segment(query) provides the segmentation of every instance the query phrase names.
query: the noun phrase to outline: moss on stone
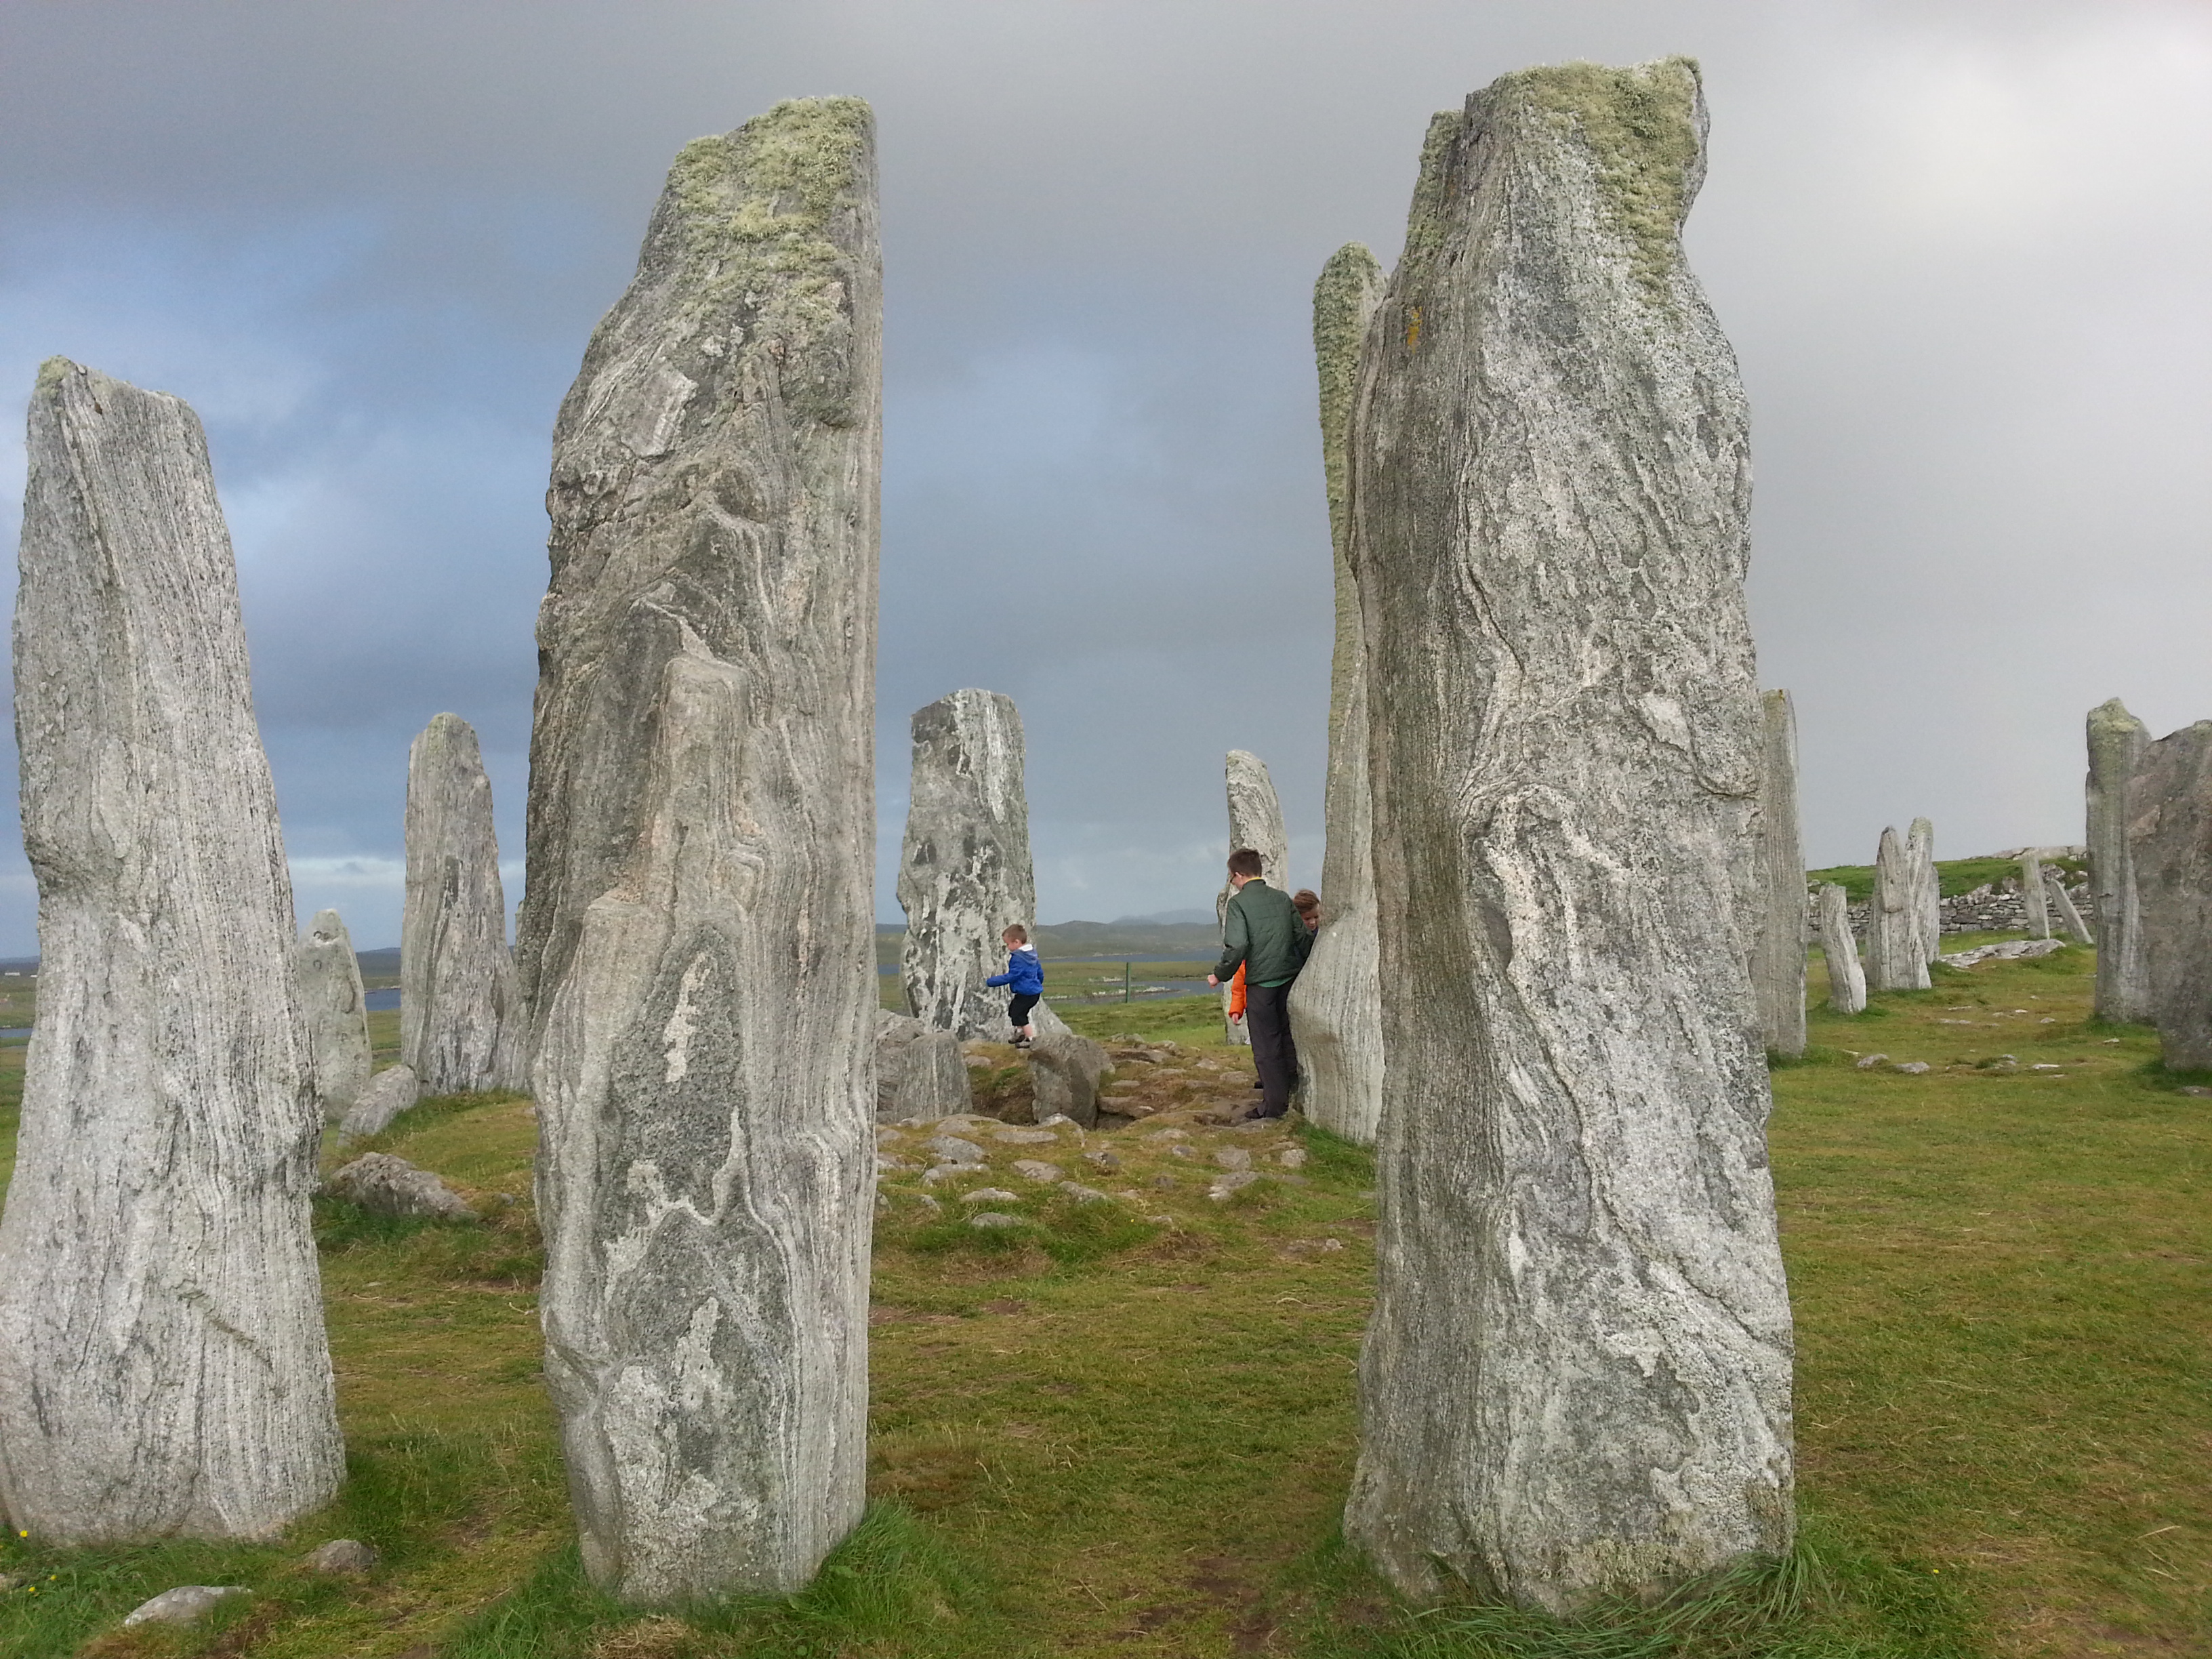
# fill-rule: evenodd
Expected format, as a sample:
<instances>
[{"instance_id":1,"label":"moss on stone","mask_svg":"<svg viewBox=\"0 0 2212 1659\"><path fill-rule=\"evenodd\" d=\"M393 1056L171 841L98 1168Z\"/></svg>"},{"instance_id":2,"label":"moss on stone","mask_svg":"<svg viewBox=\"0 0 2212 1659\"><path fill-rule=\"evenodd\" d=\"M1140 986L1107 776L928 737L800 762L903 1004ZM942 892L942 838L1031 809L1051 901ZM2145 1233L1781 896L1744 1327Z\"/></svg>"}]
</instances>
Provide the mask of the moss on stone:
<instances>
[{"instance_id":1,"label":"moss on stone","mask_svg":"<svg viewBox=\"0 0 2212 1659\"><path fill-rule=\"evenodd\" d=\"M671 167L666 189L678 205L683 273L708 304L757 303L777 313L777 322L828 324L843 309L833 293L845 255L827 232L836 213L859 202L859 171L872 125L868 105L857 98L787 100L729 134L701 138L684 147Z\"/></svg>"},{"instance_id":2,"label":"moss on stone","mask_svg":"<svg viewBox=\"0 0 2212 1659\"><path fill-rule=\"evenodd\" d=\"M58 386L77 366L64 356L56 356L44 361L38 370L33 390L40 392L48 391Z\"/></svg>"},{"instance_id":3,"label":"moss on stone","mask_svg":"<svg viewBox=\"0 0 2212 1659\"><path fill-rule=\"evenodd\" d=\"M1312 325L1318 379L1326 493L1332 536L1336 618L1329 724L1330 744L1335 744L1358 635L1356 594L1347 561L1348 443L1352 406L1357 392L1359 358L1376 294L1383 281L1380 264L1364 244L1349 243L1331 256L1316 281L1313 298Z\"/></svg>"},{"instance_id":4,"label":"moss on stone","mask_svg":"<svg viewBox=\"0 0 2212 1659\"><path fill-rule=\"evenodd\" d=\"M1424 139L1419 173L1408 216L1407 240L1401 263L1422 264L1441 246L1444 231L1446 182L1445 174L1451 149L1466 120L1462 110L1446 110L1433 114Z\"/></svg>"},{"instance_id":5,"label":"moss on stone","mask_svg":"<svg viewBox=\"0 0 2212 1659\"><path fill-rule=\"evenodd\" d=\"M1635 276L1656 296L1664 297L1679 249L1679 231L1688 208L1691 170L1698 161L1699 75L1695 59L1676 57L1625 69L1583 62L1529 69L1503 78L1498 85L1522 90L1559 128L1577 133L1592 154L1605 203L1628 243Z\"/></svg>"}]
</instances>

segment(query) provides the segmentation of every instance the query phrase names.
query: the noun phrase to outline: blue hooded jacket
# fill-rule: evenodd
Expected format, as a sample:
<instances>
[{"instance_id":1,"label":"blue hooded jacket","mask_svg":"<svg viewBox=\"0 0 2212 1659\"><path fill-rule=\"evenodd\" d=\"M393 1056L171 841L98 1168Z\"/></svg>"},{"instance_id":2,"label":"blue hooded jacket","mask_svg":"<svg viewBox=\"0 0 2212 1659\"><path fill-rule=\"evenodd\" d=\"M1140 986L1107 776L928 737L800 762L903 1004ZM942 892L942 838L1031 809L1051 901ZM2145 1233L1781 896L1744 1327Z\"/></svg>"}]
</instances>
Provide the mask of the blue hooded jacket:
<instances>
[{"instance_id":1,"label":"blue hooded jacket","mask_svg":"<svg viewBox=\"0 0 2212 1659\"><path fill-rule=\"evenodd\" d=\"M1012 950L1010 954L1007 973L986 980L988 987L1009 987L1016 994L1041 995L1043 987L1043 976L1041 962L1033 946L1025 945Z\"/></svg>"}]
</instances>

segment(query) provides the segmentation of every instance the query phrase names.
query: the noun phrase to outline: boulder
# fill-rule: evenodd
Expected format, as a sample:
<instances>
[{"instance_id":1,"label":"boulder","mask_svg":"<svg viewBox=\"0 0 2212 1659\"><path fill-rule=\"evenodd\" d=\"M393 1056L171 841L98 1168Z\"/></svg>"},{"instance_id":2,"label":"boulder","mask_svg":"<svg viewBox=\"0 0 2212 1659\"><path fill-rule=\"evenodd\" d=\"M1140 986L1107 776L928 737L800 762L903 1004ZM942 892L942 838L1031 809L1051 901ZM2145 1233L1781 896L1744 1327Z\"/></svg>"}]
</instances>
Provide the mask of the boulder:
<instances>
[{"instance_id":1,"label":"boulder","mask_svg":"<svg viewBox=\"0 0 2212 1659\"><path fill-rule=\"evenodd\" d=\"M1359 349L1382 287L1382 272L1370 251L1355 242L1340 249L1325 265L1313 295L1313 332L1319 383L1320 421L1334 568L1335 641L1332 661L1321 923L1310 957L1287 1001L1299 1070L1296 1103L1310 1121L1361 1146L1375 1144L1382 1085L1381 1001L1372 867L1364 647L1357 585L1346 557L1347 438L1357 385Z\"/></svg>"},{"instance_id":2,"label":"boulder","mask_svg":"<svg viewBox=\"0 0 2212 1659\"><path fill-rule=\"evenodd\" d=\"M476 1212L437 1176L391 1153L370 1152L356 1158L335 1170L324 1184L325 1194L377 1214L398 1218L476 1220Z\"/></svg>"},{"instance_id":3,"label":"boulder","mask_svg":"<svg viewBox=\"0 0 2212 1659\"><path fill-rule=\"evenodd\" d=\"M1103 1047L1093 1041L1068 1031L1041 1036L1028 1053L1034 1094L1034 1118L1040 1125L1061 1116L1086 1129L1096 1126L1100 1084L1110 1069Z\"/></svg>"},{"instance_id":4,"label":"boulder","mask_svg":"<svg viewBox=\"0 0 2212 1659\"><path fill-rule=\"evenodd\" d=\"M2136 888L2143 972L2150 1022L2158 1028L2163 1063L2170 1071L2212 1069L2212 721L2201 721L2144 745L2129 793L2128 855Z\"/></svg>"},{"instance_id":5,"label":"boulder","mask_svg":"<svg viewBox=\"0 0 2212 1659\"><path fill-rule=\"evenodd\" d=\"M39 1033L25 1054L17 1152L0 1225L0 1507L12 1524L59 1546L177 1537L264 1538L330 1500L343 1473L309 1206L322 1121L293 962L295 921L274 790L255 720L233 555L199 422L186 404L57 358L41 367L30 398L13 658L23 845L39 890Z\"/></svg>"},{"instance_id":6,"label":"boulder","mask_svg":"<svg viewBox=\"0 0 2212 1659\"><path fill-rule=\"evenodd\" d=\"M1829 977L1829 1007L1840 1014L1858 1014L1866 1007L1866 982L1850 919L1848 892L1840 884L1822 884L1818 895L1818 930Z\"/></svg>"},{"instance_id":7,"label":"boulder","mask_svg":"<svg viewBox=\"0 0 2212 1659\"><path fill-rule=\"evenodd\" d=\"M1804 904L1805 875L1799 827L1796 732L1793 705L1787 690L1774 690L1761 696L1762 762L1757 833L1758 897L1751 964L1763 1040L1769 1052L1790 1056L1802 1054L1806 1045Z\"/></svg>"},{"instance_id":8,"label":"boulder","mask_svg":"<svg viewBox=\"0 0 2212 1659\"><path fill-rule=\"evenodd\" d=\"M1705 112L1695 65L1679 58L1620 70L1583 63L1511 74L1431 123L1403 253L1365 338L1352 442L1351 551L1366 629L1374 854L1382 984L1420 992L1384 998L1376 1295L1359 1370L1360 1455L1344 1524L1348 1539L1409 1595L1464 1593L1570 1613L1614 1595L1648 1600L1703 1573L1791 1547L1790 1325L1764 1134L1771 1099L1749 972L1761 724L1742 580L1749 547L1746 410L1731 352L1681 254L1678 228L1701 176Z\"/></svg>"},{"instance_id":9,"label":"boulder","mask_svg":"<svg viewBox=\"0 0 2212 1659\"><path fill-rule=\"evenodd\" d=\"M383 1133L399 1115L413 1107L422 1096L419 1083L412 1069L401 1063L375 1073L361 1092L339 1125L341 1140L359 1139Z\"/></svg>"},{"instance_id":10,"label":"boulder","mask_svg":"<svg viewBox=\"0 0 2212 1659\"><path fill-rule=\"evenodd\" d=\"M542 1130L538 1185L548 1253L540 1308L585 1571L597 1587L626 1603L664 1607L798 1591L862 1514L866 1471L866 1318L872 1176L874 707L881 421L881 282L872 115L858 99L788 100L732 132L693 142L675 159L629 288L597 329L556 421L549 496L550 586L539 611L526 889L515 936Z\"/></svg>"},{"instance_id":11,"label":"boulder","mask_svg":"<svg viewBox=\"0 0 2212 1659\"><path fill-rule=\"evenodd\" d=\"M187 1585L167 1589L143 1603L124 1617L122 1623L126 1628L149 1623L187 1627L202 1621L227 1599L248 1595L251 1592L241 1587Z\"/></svg>"},{"instance_id":12,"label":"boulder","mask_svg":"<svg viewBox=\"0 0 2212 1659\"><path fill-rule=\"evenodd\" d=\"M380 1559L379 1552L364 1543L349 1538L330 1540L308 1554L301 1564L306 1571L323 1575L345 1577L362 1575L372 1570Z\"/></svg>"},{"instance_id":13,"label":"boulder","mask_svg":"<svg viewBox=\"0 0 2212 1659\"><path fill-rule=\"evenodd\" d=\"M897 1122L902 1116L896 1106L908 1048L928 1030L921 1020L878 1006L874 1014L873 1057L876 1082L876 1120L880 1123Z\"/></svg>"},{"instance_id":14,"label":"boulder","mask_svg":"<svg viewBox=\"0 0 2212 1659\"><path fill-rule=\"evenodd\" d=\"M1024 735L1013 700L1000 693L962 689L915 713L911 723L913 753L908 812L896 892L908 921L902 951L902 978L908 1006L924 1025L964 1040L1006 1041L1013 1035L1006 1019L1007 992L983 982L1006 969L1003 929L1035 923L1035 891L1024 775Z\"/></svg>"},{"instance_id":15,"label":"boulder","mask_svg":"<svg viewBox=\"0 0 2212 1659\"><path fill-rule=\"evenodd\" d=\"M2087 844L2098 951L2095 1008L2099 1018L2118 1022L2141 1022L2149 1018L2150 1000L2144 973L2139 903L2130 851L2130 789L2148 741L2148 729L2115 698L2092 710L2087 720L2088 767L2087 787Z\"/></svg>"},{"instance_id":16,"label":"boulder","mask_svg":"<svg viewBox=\"0 0 2212 1659\"><path fill-rule=\"evenodd\" d=\"M407 871L401 942L401 1057L431 1095L527 1086L525 1035L507 935L507 909L499 871L490 788L472 726L453 714L440 714L415 738L410 750L405 830Z\"/></svg>"},{"instance_id":17,"label":"boulder","mask_svg":"<svg viewBox=\"0 0 2212 1659\"><path fill-rule=\"evenodd\" d=\"M904 1048L893 1111L899 1121L919 1120L926 1121L971 1112L974 1103L969 1072L958 1038L949 1031L927 1031Z\"/></svg>"},{"instance_id":18,"label":"boulder","mask_svg":"<svg viewBox=\"0 0 2212 1659\"><path fill-rule=\"evenodd\" d=\"M373 1073L372 1051L366 1017L365 996L357 959L343 921L334 908L318 912L294 948L294 968L304 1017L307 1020L317 1096L327 1121L341 1121Z\"/></svg>"}]
</instances>

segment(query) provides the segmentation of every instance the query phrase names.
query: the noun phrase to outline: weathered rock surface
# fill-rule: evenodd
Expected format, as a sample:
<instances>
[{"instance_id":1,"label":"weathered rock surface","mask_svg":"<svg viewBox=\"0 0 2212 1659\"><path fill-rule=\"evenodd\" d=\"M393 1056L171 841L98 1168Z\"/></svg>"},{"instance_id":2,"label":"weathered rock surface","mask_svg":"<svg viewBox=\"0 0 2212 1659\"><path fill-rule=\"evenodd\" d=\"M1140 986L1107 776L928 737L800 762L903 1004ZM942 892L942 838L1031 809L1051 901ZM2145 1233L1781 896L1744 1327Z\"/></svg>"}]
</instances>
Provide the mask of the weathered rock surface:
<instances>
[{"instance_id":1,"label":"weathered rock surface","mask_svg":"<svg viewBox=\"0 0 2212 1659\"><path fill-rule=\"evenodd\" d=\"M2044 868L2039 854L2031 850L2020 859L2020 890L2025 907L2027 930L2034 937L2041 939L2051 937Z\"/></svg>"},{"instance_id":2,"label":"weathered rock surface","mask_svg":"<svg viewBox=\"0 0 2212 1659\"><path fill-rule=\"evenodd\" d=\"M127 1627L152 1623L186 1627L199 1623L228 1598L248 1596L251 1593L242 1587L185 1585L167 1589L138 1606L120 1621Z\"/></svg>"},{"instance_id":3,"label":"weathered rock surface","mask_svg":"<svg viewBox=\"0 0 2212 1659\"><path fill-rule=\"evenodd\" d=\"M876 1118L878 1123L896 1122L901 1115L896 1108L908 1049L928 1030L920 1020L878 1006L874 1014L873 1060L876 1080Z\"/></svg>"},{"instance_id":4,"label":"weathered rock surface","mask_svg":"<svg viewBox=\"0 0 2212 1659\"><path fill-rule=\"evenodd\" d=\"M330 1540L308 1554L301 1563L305 1570L319 1574L344 1577L362 1575L374 1568L380 1559L380 1552L356 1540L339 1539Z\"/></svg>"},{"instance_id":5,"label":"weathered rock surface","mask_svg":"<svg viewBox=\"0 0 2212 1659\"><path fill-rule=\"evenodd\" d=\"M1261 854L1263 880L1279 890L1285 887L1288 866L1287 836L1279 803L1265 763L1249 751L1231 750L1226 753L1224 770L1230 830L1229 852L1248 848ZM1230 987L1220 988L1225 1032L1231 1042L1249 1047L1250 1039L1242 1018L1229 1018ZM1225 921L1226 904L1234 890L1224 882L1217 899L1217 918Z\"/></svg>"},{"instance_id":6,"label":"weathered rock surface","mask_svg":"<svg viewBox=\"0 0 2212 1659\"><path fill-rule=\"evenodd\" d=\"M2091 711L2087 720L2088 768L2087 782L2087 854L2091 866L2098 951L2095 1009L2100 1018L2121 1022L2140 1022L2150 1018L2150 1000L2144 970L2139 906L2130 852L2128 793L2149 739L2147 729L2115 698Z\"/></svg>"},{"instance_id":7,"label":"weathered rock surface","mask_svg":"<svg viewBox=\"0 0 2212 1659\"><path fill-rule=\"evenodd\" d=\"M474 1211L437 1176L391 1153L369 1152L352 1160L334 1171L324 1184L324 1190L331 1197L350 1202L374 1213L393 1217L465 1220L476 1218Z\"/></svg>"},{"instance_id":8,"label":"weathered rock surface","mask_svg":"<svg viewBox=\"0 0 2212 1659\"><path fill-rule=\"evenodd\" d=\"M401 1060L413 1069L428 1095L526 1086L526 1034L507 937L507 913L498 862L490 790L473 727L453 714L434 716L410 745L405 833L407 870L401 945Z\"/></svg>"},{"instance_id":9,"label":"weathered rock surface","mask_svg":"<svg viewBox=\"0 0 2212 1659\"><path fill-rule=\"evenodd\" d=\"M1819 934L1830 981L1829 1006L1836 1012L1856 1015L1866 1007L1866 982L1849 915L1848 890L1839 884L1828 883L1821 885L1818 896Z\"/></svg>"},{"instance_id":10,"label":"weathered rock surface","mask_svg":"<svg viewBox=\"0 0 2212 1659\"><path fill-rule=\"evenodd\" d=\"M1039 1036L1029 1054L1034 1091L1034 1117L1040 1125L1056 1116L1064 1116L1086 1129L1097 1125L1100 1085L1110 1067L1103 1046L1088 1038L1064 1031Z\"/></svg>"},{"instance_id":11,"label":"weathered rock surface","mask_svg":"<svg viewBox=\"0 0 2212 1659\"><path fill-rule=\"evenodd\" d=\"M1805 879L1798 810L1796 727L1792 703L1786 690L1765 692L1761 698L1761 770L1757 836L1758 902L1752 957L1752 973L1764 1043L1769 1051L1791 1056L1802 1054L1806 1045L1804 909Z\"/></svg>"},{"instance_id":12,"label":"weathered rock surface","mask_svg":"<svg viewBox=\"0 0 2212 1659\"><path fill-rule=\"evenodd\" d=\"M1006 990L987 988L983 981L1005 970L1006 952L1000 937L1007 925L1035 923L1035 892L1024 783L1023 728L1016 705L1004 694L963 689L919 710L912 717L913 759L908 813L896 891L908 921L902 952L902 977L909 1009L924 1024L961 1039L1007 1040Z\"/></svg>"},{"instance_id":13,"label":"weathered rock surface","mask_svg":"<svg viewBox=\"0 0 2212 1659\"><path fill-rule=\"evenodd\" d=\"M418 1079L411 1068L401 1063L375 1073L358 1095L339 1125L341 1139L357 1139L383 1133L401 1113L411 1109L422 1096Z\"/></svg>"},{"instance_id":14,"label":"weathered rock surface","mask_svg":"<svg viewBox=\"0 0 2212 1659\"><path fill-rule=\"evenodd\" d=\"M551 586L541 609L526 900L518 929L519 966L533 1023L548 1381L560 1416L585 1564L592 1581L628 1601L663 1605L798 1589L858 1518L864 1503L866 1285L872 1189L872 738L880 442L881 281L872 115L858 99L786 101L736 131L689 145L673 164L629 289L599 326L557 420L550 495Z\"/></svg>"},{"instance_id":15,"label":"weathered rock surface","mask_svg":"<svg viewBox=\"0 0 2212 1659\"><path fill-rule=\"evenodd\" d=\"M1748 971L1760 721L1743 593L1749 482L1744 405L1731 353L1680 253L1678 228L1701 175L1704 109L1693 65L1679 59L1620 71L1583 64L1510 75L1431 124L1403 256L1367 337L1352 441L1352 545L1370 666L1371 785L1382 983L1422 993L1385 999L1377 1298L1361 1364L1362 1444L1346 1532L1407 1592L1465 1586L1541 1607L1571 1609L1608 1592L1643 1593L1751 1553L1785 1552L1791 1538L1790 1329L1764 1138L1769 1086Z\"/></svg>"},{"instance_id":16,"label":"weathered rock surface","mask_svg":"<svg viewBox=\"0 0 2212 1659\"><path fill-rule=\"evenodd\" d=\"M294 948L294 965L302 1012L307 1025L316 1092L325 1118L334 1122L342 1119L371 1076L373 1064L362 977L349 933L336 909L319 911Z\"/></svg>"},{"instance_id":17,"label":"weathered rock surface","mask_svg":"<svg viewBox=\"0 0 2212 1659\"><path fill-rule=\"evenodd\" d=\"M32 397L14 644L22 830L40 896L40 1009L26 1060L16 1159L0 1227L0 1506L10 1523L58 1545L189 1535L252 1538L274 1533L334 1494L343 1469L309 1210L321 1123L292 963L293 903L270 775L254 720L233 557L198 422L186 404L56 358L42 367Z\"/></svg>"},{"instance_id":18,"label":"weathered rock surface","mask_svg":"<svg viewBox=\"0 0 2212 1659\"><path fill-rule=\"evenodd\" d=\"M2212 721L2201 721L2144 745L2129 793L2128 854L2136 890L2143 972L2151 1023L2158 1028L2164 1064L2172 1070L2212 1069Z\"/></svg>"},{"instance_id":19,"label":"weathered rock surface","mask_svg":"<svg viewBox=\"0 0 2212 1659\"><path fill-rule=\"evenodd\" d=\"M1947 954L1939 958L1946 965L1963 969L1989 960L2016 960L2044 957L2066 947L2065 943L2057 939L2043 939L2002 941L1964 951Z\"/></svg>"},{"instance_id":20,"label":"weathered rock surface","mask_svg":"<svg viewBox=\"0 0 2212 1659\"><path fill-rule=\"evenodd\" d=\"M1934 963L1939 952L1942 922L1940 877L1936 863L1932 821L1923 817L1911 821L1905 843L1905 854L1908 868L1908 882L1914 898L1914 921L1923 963Z\"/></svg>"},{"instance_id":21,"label":"weathered rock surface","mask_svg":"<svg viewBox=\"0 0 2212 1659\"><path fill-rule=\"evenodd\" d=\"M1362 341L1382 289L1382 274L1370 251L1351 243L1330 258L1316 283L1313 301L1313 331L1319 383L1322 455L1334 552L1336 630L1332 672L1321 927L1287 1004L1300 1069L1296 1103L1312 1122L1363 1145L1373 1145L1380 1109L1382 1081L1381 1004L1371 855L1371 821L1367 772L1366 667L1358 589L1346 558L1347 439Z\"/></svg>"},{"instance_id":22,"label":"weathered rock surface","mask_svg":"<svg viewBox=\"0 0 2212 1659\"><path fill-rule=\"evenodd\" d=\"M1928 960L1922 945L1922 884L1893 829L1885 827L1878 848L1874 892L1869 905L1864 964L1867 986L1873 992L1929 988Z\"/></svg>"},{"instance_id":23,"label":"weathered rock surface","mask_svg":"<svg viewBox=\"0 0 2212 1659\"><path fill-rule=\"evenodd\" d=\"M926 1031L903 1048L892 1108L894 1120L919 1119L927 1121L969 1113L975 1106L969 1071L959 1039L950 1031Z\"/></svg>"}]
</instances>

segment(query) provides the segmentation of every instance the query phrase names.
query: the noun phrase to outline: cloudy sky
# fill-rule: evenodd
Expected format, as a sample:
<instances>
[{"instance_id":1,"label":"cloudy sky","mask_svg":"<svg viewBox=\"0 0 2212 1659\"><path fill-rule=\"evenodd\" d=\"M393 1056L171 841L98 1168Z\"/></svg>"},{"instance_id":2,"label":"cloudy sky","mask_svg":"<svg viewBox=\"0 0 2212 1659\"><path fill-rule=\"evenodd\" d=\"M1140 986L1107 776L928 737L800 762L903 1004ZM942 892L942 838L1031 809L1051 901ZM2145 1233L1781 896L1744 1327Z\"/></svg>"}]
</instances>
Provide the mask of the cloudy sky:
<instances>
[{"instance_id":1,"label":"cloudy sky","mask_svg":"<svg viewBox=\"0 0 2212 1659\"><path fill-rule=\"evenodd\" d=\"M1024 712L1042 918L1109 918L1210 903L1224 848L1221 751L1247 746L1269 760L1286 805L1298 878L1318 877L1330 605L1307 327L1310 281L1334 247L1356 238L1395 259L1425 118L1501 73L1534 62L1697 55L1714 115L1711 173L1688 240L1749 386L1759 481L1753 599L1765 681L1796 693L1811 861L1865 861L1883 824L1932 815L1944 856L2081 839L2081 714L2117 694L2160 732L2212 712L2212 9L2198 2L1474 0L386 0L345 5L283 0L8 0L0 9L0 506L12 542L21 485L21 412L38 361L57 352L188 398L204 418L238 551L257 689L302 913L336 903L363 946L397 941L406 744L441 708L480 729L500 799L501 842L519 861L550 427L593 322L622 291L667 161L681 144L800 94L863 94L879 118L887 293L885 491L878 750L883 915L904 809L909 712L963 684L1008 691ZM0 956L34 949L35 897L10 818L0 842Z\"/></svg>"}]
</instances>

